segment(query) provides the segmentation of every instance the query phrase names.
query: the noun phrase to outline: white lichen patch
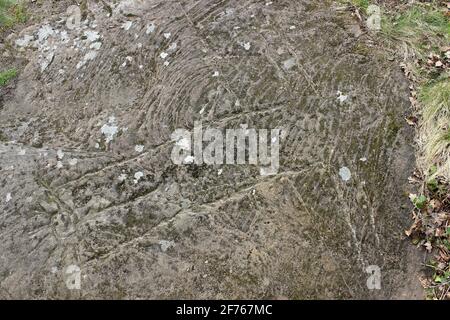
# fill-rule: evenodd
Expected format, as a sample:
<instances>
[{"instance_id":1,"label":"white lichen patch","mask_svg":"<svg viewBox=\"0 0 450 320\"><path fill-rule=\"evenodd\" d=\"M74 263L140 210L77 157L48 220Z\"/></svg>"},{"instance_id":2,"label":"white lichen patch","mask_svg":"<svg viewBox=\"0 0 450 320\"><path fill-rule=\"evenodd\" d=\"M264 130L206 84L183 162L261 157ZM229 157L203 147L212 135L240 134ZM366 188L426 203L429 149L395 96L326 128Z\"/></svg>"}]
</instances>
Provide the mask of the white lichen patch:
<instances>
[{"instance_id":1,"label":"white lichen patch","mask_svg":"<svg viewBox=\"0 0 450 320\"><path fill-rule=\"evenodd\" d=\"M166 59L168 55L168 53L164 52L163 51L160 55L160 56L162 59Z\"/></svg>"},{"instance_id":2,"label":"white lichen patch","mask_svg":"<svg viewBox=\"0 0 450 320\"><path fill-rule=\"evenodd\" d=\"M127 174L122 173L118 178L119 181L122 182L126 180L127 178Z\"/></svg>"},{"instance_id":3,"label":"white lichen patch","mask_svg":"<svg viewBox=\"0 0 450 320\"><path fill-rule=\"evenodd\" d=\"M34 42L34 37L29 35L25 35L24 37L15 41L16 46L21 47L28 47L33 40Z\"/></svg>"},{"instance_id":4,"label":"white lichen patch","mask_svg":"<svg viewBox=\"0 0 450 320\"><path fill-rule=\"evenodd\" d=\"M5 198L6 203L10 202L12 199L11 193L7 193L6 196L6 200Z\"/></svg>"},{"instance_id":5,"label":"white lichen patch","mask_svg":"<svg viewBox=\"0 0 450 320\"><path fill-rule=\"evenodd\" d=\"M219 77L219 71L215 71L212 76L215 77Z\"/></svg>"},{"instance_id":6,"label":"white lichen patch","mask_svg":"<svg viewBox=\"0 0 450 320\"><path fill-rule=\"evenodd\" d=\"M57 158L60 160L62 160L64 156L64 152L60 149L58 149L56 155L57 153Z\"/></svg>"},{"instance_id":7,"label":"white lichen patch","mask_svg":"<svg viewBox=\"0 0 450 320\"><path fill-rule=\"evenodd\" d=\"M90 30L86 30L85 32L84 30L84 36L85 36L87 41L92 42L94 42L100 39L100 37L99 32Z\"/></svg>"},{"instance_id":8,"label":"white lichen patch","mask_svg":"<svg viewBox=\"0 0 450 320\"><path fill-rule=\"evenodd\" d=\"M143 176L144 176L143 172L139 172L141 171L137 172L134 175L134 182L136 185Z\"/></svg>"},{"instance_id":9,"label":"white lichen patch","mask_svg":"<svg viewBox=\"0 0 450 320\"><path fill-rule=\"evenodd\" d=\"M146 34L149 34L154 32L155 30L155 26L152 22L151 24L147 25L146 30Z\"/></svg>"},{"instance_id":10,"label":"white lichen patch","mask_svg":"<svg viewBox=\"0 0 450 320\"><path fill-rule=\"evenodd\" d=\"M95 42L90 45L90 49L97 50L99 50L101 48L102 44L101 42Z\"/></svg>"},{"instance_id":11,"label":"white lichen patch","mask_svg":"<svg viewBox=\"0 0 450 320\"><path fill-rule=\"evenodd\" d=\"M251 43L250 42L246 42L242 44L242 46L246 51L250 50L251 46Z\"/></svg>"},{"instance_id":12,"label":"white lichen patch","mask_svg":"<svg viewBox=\"0 0 450 320\"><path fill-rule=\"evenodd\" d=\"M69 42L70 38L67 32L65 31L61 31L60 36L60 38L61 42L65 44Z\"/></svg>"},{"instance_id":13,"label":"white lichen patch","mask_svg":"<svg viewBox=\"0 0 450 320\"><path fill-rule=\"evenodd\" d=\"M348 97L348 95L344 95L341 91L337 91L337 97L338 101L342 104L343 103L346 101L347 101Z\"/></svg>"},{"instance_id":14,"label":"white lichen patch","mask_svg":"<svg viewBox=\"0 0 450 320\"><path fill-rule=\"evenodd\" d=\"M122 63L121 67L126 67L128 63L132 62L133 60L134 59L130 56L128 56L124 59L126 60Z\"/></svg>"},{"instance_id":15,"label":"white lichen patch","mask_svg":"<svg viewBox=\"0 0 450 320\"><path fill-rule=\"evenodd\" d=\"M37 33L38 39L38 41L41 43L48 39L49 36L52 36L56 33L50 25L43 25L38 31L38 35Z\"/></svg>"},{"instance_id":16,"label":"white lichen patch","mask_svg":"<svg viewBox=\"0 0 450 320\"><path fill-rule=\"evenodd\" d=\"M162 35L167 39L169 39L171 37L171 33L169 32L165 33Z\"/></svg>"},{"instance_id":17,"label":"white lichen patch","mask_svg":"<svg viewBox=\"0 0 450 320\"><path fill-rule=\"evenodd\" d=\"M119 128L116 123L116 120L114 116L111 116L108 121L108 123L104 124L101 128L101 133L105 136L105 140L106 144L109 144L112 140L113 142L114 137L117 133Z\"/></svg>"},{"instance_id":18,"label":"white lichen patch","mask_svg":"<svg viewBox=\"0 0 450 320\"><path fill-rule=\"evenodd\" d=\"M168 49L171 51L173 51L177 49L177 43L175 42L171 44Z\"/></svg>"},{"instance_id":19,"label":"white lichen patch","mask_svg":"<svg viewBox=\"0 0 450 320\"><path fill-rule=\"evenodd\" d=\"M351 172L349 168L347 167L341 167L339 171L339 175L343 181L347 182L348 181L351 179Z\"/></svg>"},{"instance_id":20,"label":"white lichen patch","mask_svg":"<svg viewBox=\"0 0 450 320\"><path fill-rule=\"evenodd\" d=\"M88 62L95 59L98 53L98 52L94 50L90 50L92 51L89 51L77 65L76 68L79 69L85 65Z\"/></svg>"},{"instance_id":21,"label":"white lichen patch","mask_svg":"<svg viewBox=\"0 0 450 320\"><path fill-rule=\"evenodd\" d=\"M296 64L296 60L295 58L291 58L286 60L283 62L283 68L287 71L294 67Z\"/></svg>"},{"instance_id":22,"label":"white lichen patch","mask_svg":"<svg viewBox=\"0 0 450 320\"><path fill-rule=\"evenodd\" d=\"M144 148L144 145L136 145L135 147L135 151L139 153L143 152Z\"/></svg>"}]
</instances>

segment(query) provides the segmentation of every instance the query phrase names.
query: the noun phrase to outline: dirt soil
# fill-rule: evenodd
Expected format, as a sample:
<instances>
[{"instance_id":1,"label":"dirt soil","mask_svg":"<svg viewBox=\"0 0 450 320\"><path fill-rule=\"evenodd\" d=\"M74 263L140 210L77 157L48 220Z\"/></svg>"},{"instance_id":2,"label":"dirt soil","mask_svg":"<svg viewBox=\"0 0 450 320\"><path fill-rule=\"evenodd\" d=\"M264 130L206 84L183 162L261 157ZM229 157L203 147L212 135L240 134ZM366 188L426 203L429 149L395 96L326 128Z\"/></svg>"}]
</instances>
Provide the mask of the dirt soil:
<instances>
[{"instance_id":1,"label":"dirt soil","mask_svg":"<svg viewBox=\"0 0 450 320\"><path fill-rule=\"evenodd\" d=\"M397 64L376 46L377 37L368 33L354 16L330 1L294 0L265 1L255 0L131 0L123 1L89 1L82 25L68 29L66 9L73 1L44 1L32 5L33 18L24 30L15 30L2 41L2 70L13 65L21 69L19 78L0 90L0 266L0 298L84 298L198 298L343 299L422 298L418 276L422 259L410 246L403 232L410 224L408 194L412 191L407 179L414 169L413 131L403 119L410 109L408 82ZM285 133L281 142L279 174L263 177L256 165L173 165L171 134L177 128L190 128L200 119L204 127L223 128L282 128ZM369 265L381 269L381 290L370 290L367 285ZM81 280L79 291L68 285L68 266L80 268ZM339 173L344 166L350 170L351 179L344 182Z\"/></svg>"}]
</instances>

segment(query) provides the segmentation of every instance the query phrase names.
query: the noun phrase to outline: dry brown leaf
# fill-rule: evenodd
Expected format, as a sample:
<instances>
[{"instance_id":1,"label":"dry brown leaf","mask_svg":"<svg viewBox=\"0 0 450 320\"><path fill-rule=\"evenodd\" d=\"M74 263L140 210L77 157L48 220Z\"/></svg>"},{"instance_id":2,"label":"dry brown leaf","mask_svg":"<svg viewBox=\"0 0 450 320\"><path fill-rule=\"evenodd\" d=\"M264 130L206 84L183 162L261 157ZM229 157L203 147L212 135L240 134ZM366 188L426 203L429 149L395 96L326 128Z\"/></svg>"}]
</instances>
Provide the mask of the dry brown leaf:
<instances>
[{"instance_id":1,"label":"dry brown leaf","mask_svg":"<svg viewBox=\"0 0 450 320\"><path fill-rule=\"evenodd\" d=\"M408 125L413 126L417 125L418 121L418 118L414 116L408 116L410 117L405 117L405 119L408 124Z\"/></svg>"}]
</instances>

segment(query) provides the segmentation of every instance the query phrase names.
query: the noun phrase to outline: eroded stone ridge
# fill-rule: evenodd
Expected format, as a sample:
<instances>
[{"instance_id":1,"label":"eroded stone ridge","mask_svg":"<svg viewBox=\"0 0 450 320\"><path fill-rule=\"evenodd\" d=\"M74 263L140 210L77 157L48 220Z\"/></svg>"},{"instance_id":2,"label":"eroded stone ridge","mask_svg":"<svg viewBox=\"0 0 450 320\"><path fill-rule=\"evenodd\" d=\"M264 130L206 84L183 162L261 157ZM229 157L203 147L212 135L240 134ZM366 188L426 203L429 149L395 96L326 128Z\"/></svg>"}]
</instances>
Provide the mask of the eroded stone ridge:
<instances>
[{"instance_id":1,"label":"eroded stone ridge","mask_svg":"<svg viewBox=\"0 0 450 320\"><path fill-rule=\"evenodd\" d=\"M372 36L365 33L347 12L338 12L332 2L284 0L268 2L253 0L136 1L90 2L80 26L68 28L64 5L53 15L10 39L22 56L30 60L13 91L0 108L0 127L6 139L0 145L0 297L26 298L359 298L392 296L403 283L406 264L401 235L408 213L401 205L413 162L409 136L401 118L408 105L408 87L397 67L378 51ZM172 132L178 128L192 129L195 121L202 121L203 127L236 128L245 123L252 128L281 128L287 133L281 142L280 169L275 176L261 176L257 166L174 165L170 160ZM381 290L368 290L366 267L379 265L382 275Z\"/></svg>"}]
</instances>

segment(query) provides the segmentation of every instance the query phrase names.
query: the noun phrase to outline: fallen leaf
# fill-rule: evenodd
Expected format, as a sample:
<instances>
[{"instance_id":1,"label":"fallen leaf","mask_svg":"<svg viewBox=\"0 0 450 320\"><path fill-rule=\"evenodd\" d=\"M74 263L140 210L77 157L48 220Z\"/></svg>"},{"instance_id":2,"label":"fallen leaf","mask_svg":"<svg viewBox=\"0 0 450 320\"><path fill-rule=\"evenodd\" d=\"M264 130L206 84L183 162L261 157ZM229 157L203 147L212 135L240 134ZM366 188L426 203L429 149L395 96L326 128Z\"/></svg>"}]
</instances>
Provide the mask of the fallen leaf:
<instances>
[{"instance_id":1,"label":"fallen leaf","mask_svg":"<svg viewBox=\"0 0 450 320\"><path fill-rule=\"evenodd\" d=\"M413 126L417 125L418 121L418 118L414 116L408 116L410 117L405 117L405 119L408 124L408 125Z\"/></svg>"}]
</instances>

